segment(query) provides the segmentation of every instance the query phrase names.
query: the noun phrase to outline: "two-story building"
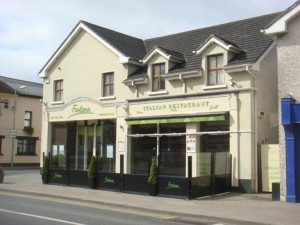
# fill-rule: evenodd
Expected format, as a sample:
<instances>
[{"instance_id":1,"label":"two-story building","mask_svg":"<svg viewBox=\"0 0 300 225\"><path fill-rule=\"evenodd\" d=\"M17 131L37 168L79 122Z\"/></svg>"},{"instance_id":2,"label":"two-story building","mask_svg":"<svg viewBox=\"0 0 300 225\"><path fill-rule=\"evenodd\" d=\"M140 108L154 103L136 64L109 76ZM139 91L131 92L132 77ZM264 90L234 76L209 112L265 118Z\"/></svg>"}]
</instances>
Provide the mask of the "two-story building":
<instances>
[{"instance_id":1,"label":"two-story building","mask_svg":"<svg viewBox=\"0 0 300 225\"><path fill-rule=\"evenodd\" d=\"M51 171L50 182L68 185L87 186L87 171L91 155L97 155L100 163L98 187L135 192L145 192L151 159L156 159L159 170L159 195L185 195L192 186L204 189L192 192L193 197L205 193L216 193L229 188L249 193L258 191L258 146L263 143L278 143L277 75L276 50L273 40L259 32L279 14L276 13L205 28L144 40L136 38L83 21L79 22L41 70L39 74L44 84L43 101L42 152L51 155ZM190 184L187 178L193 178Z\"/></svg>"},{"instance_id":2,"label":"two-story building","mask_svg":"<svg viewBox=\"0 0 300 225\"><path fill-rule=\"evenodd\" d=\"M0 77L0 103L1 101L0 110L0 165L5 166L30 166L39 167L40 163L41 127L41 121L42 105L40 101L42 98L42 84L1 76Z\"/></svg>"}]
</instances>

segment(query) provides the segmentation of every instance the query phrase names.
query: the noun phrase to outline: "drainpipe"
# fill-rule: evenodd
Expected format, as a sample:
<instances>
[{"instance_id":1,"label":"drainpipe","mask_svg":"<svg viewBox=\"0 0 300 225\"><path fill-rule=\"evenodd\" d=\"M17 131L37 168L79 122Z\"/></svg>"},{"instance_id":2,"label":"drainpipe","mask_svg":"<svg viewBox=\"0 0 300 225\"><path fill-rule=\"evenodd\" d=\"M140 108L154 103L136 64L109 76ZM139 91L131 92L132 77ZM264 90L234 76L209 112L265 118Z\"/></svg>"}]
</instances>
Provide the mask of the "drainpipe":
<instances>
[{"instance_id":1,"label":"drainpipe","mask_svg":"<svg viewBox=\"0 0 300 225\"><path fill-rule=\"evenodd\" d=\"M179 76L179 80L181 81L183 85L182 84L183 90L183 94L187 93L186 92L186 83L185 78L184 80L181 73Z\"/></svg>"},{"instance_id":2,"label":"drainpipe","mask_svg":"<svg viewBox=\"0 0 300 225\"><path fill-rule=\"evenodd\" d=\"M254 90L255 88L254 95L254 133L255 131L254 139L255 153L254 151L255 163L255 192L258 192L258 165L257 158L258 160L257 144L258 136L257 132L258 122L257 120L258 116L258 79L257 75L252 72L249 67L250 66L246 66L246 70L251 77L253 78L254 82Z\"/></svg>"}]
</instances>

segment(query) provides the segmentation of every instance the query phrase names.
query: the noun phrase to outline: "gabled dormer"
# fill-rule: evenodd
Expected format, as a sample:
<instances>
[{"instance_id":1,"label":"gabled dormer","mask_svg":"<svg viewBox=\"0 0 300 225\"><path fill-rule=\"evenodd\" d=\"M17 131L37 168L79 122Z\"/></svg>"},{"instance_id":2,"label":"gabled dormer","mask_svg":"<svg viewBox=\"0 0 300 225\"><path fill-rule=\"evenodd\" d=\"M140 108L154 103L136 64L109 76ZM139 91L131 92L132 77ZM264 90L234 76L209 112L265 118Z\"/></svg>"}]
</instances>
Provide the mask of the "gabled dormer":
<instances>
[{"instance_id":1,"label":"gabled dormer","mask_svg":"<svg viewBox=\"0 0 300 225\"><path fill-rule=\"evenodd\" d=\"M205 85L203 89L210 88L219 88L226 87L225 80L225 75L224 68L233 57L238 54L240 54L244 51L240 47L233 43L217 36L212 34L204 41L194 53L199 56L200 56L201 60L201 64L205 75Z\"/></svg>"}]
</instances>

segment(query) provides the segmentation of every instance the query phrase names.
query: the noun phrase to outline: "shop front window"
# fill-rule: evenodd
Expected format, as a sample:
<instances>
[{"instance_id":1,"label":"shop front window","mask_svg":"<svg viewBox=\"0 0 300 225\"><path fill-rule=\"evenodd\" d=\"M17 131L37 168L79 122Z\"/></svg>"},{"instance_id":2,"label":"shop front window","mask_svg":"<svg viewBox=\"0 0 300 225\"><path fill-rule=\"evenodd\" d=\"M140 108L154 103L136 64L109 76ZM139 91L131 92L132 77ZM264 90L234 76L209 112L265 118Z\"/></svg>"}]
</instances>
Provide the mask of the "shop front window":
<instances>
[{"instance_id":1,"label":"shop front window","mask_svg":"<svg viewBox=\"0 0 300 225\"><path fill-rule=\"evenodd\" d=\"M207 152L228 152L229 150L230 141L230 137L228 133L226 134L220 134L216 135L210 134L204 135L202 136L204 151ZM228 117L225 121L205 122L204 122L200 125L202 126L201 130L204 132L225 131L229 131L229 122Z\"/></svg>"},{"instance_id":2,"label":"shop front window","mask_svg":"<svg viewBox=\"0 0 300 225\"><path fill-rule=\"evenodd\" d=\"M174 176L185 176L186 147L186 140L185 136L173 136L174 134L179 133L186 133L186 128L185 123L180 124L160 124L136 125L132 126L131 151L131 174L142 174L147 175L149 172L150 163L152 158L158 157L158 161L159 175ZM157 133L157 137L150 136ZM135 134L139 134L139 136L134 136ZM171 136L168 134L172 134Z\"/></svg>"},{"instance_id":3,"label":"shop front window","mask_svg":"<svg viewBox=\"0 0 300 225\"><path fill-rule=\"evenodd\" d=\"M116 122L113 120L103 120L100 122L100 126L97 126L96 135L96 154L98 157L98 171L103 172L115 172L116 147L115 142L116 144Z\"/></svg>"},{"instance_id":4,"label":"shop front window","mask_svg":"<svg viewBox=\"0 0 300 225\"><path fill-rule=\"evenodd\" d=\"M157 138L155 137L149 137L146 135L143 137L133 137L131 140L132 149L131 154L131 174L135 174L148 175L150 165L151 157L154 156L156 157L157 153ZM155 124L151 124L147 125L137 125L132 127L132 134L152 134L157 133L157 125Z\"/></svg>"},{"instance_id":5,"label":"shop front window","mask_svg":"<svg viewBox=\"0 0 300 225\"><path fill-rule=\"evenodd\" d=\"M159 171L160 175L175 176L185 176L186 148L186 136L161 136L159 144L160 148L159 161ZM179 124L160 124L160 134L167 133L167 134L180 133L186 133L186 128L184 122Z\"/></svg>"},{"instance_id":6,"label":"shop front window","mask_svg":"<svg viewBox=\"0 0 300 225\"><path fill-rule=\"evenodd\" d=\"M66 166L66 151L67 129L66 124L62 123L54 123L52 127L52 132L51 151L51 167L56 168L65 168Z\"/></svg>"},{"instance_id":7,"label":"shop front window","mask_svg":"<svg viewBox=\"0 0 300 225\"><path fill-rule=\"evenodd\" d=\"M115 172L115 167L116 151L115 147L116 137L116 125L114 120L105 120L87 125L78 125L77 132L77 145L76 152L70 157L75 159L75 168L70 169L83 170L87 170L92 156L94 151L98 159L98 171L103 172Z\"/></svg>"}]
</instances>

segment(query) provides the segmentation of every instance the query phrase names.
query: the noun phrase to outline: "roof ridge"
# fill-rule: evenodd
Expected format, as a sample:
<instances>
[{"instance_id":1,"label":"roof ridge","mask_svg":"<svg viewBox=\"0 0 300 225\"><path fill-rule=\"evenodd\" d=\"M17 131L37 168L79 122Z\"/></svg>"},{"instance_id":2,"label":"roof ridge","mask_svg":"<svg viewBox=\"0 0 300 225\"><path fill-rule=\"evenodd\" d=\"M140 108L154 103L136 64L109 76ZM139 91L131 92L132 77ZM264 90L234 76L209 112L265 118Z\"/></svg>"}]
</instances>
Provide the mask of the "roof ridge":
<instances>
[{"instance_id":1,"label":"roof ridge","mask_svg":"<svg viewBox=\"0 0 300 225\"><path fill-rule=\"evenodd\" d=\"M197 31L205 30L208 29L215 28L226 25L248 21L256 19L263 17L270 16L284 12L285 11L281 11L273 13L248 18L234 21L233 21L225 23L213 25L211 26L199 28L194 29L185 31L162 36L146 39L144 39L144 42L148 41L152 41L156 39L159 39L173 36L181 34L191 33Z\"/></svg>"},{"instance_id":2,"label":"roof ridge","mask_svg":"<svg viewBox=\"0 0 300 225\"><path fill-rule=\"evenodd\" d=\"M106 27L100 26L96 24L92 23L82 20L80 20L79 23L82 23L98 27L99 28L105 29L105 30L109 31L122 35L135 39L143 41L143 39L132 36L118 31L114 30L111 29Z\"/></svg>"}]
</instances>

